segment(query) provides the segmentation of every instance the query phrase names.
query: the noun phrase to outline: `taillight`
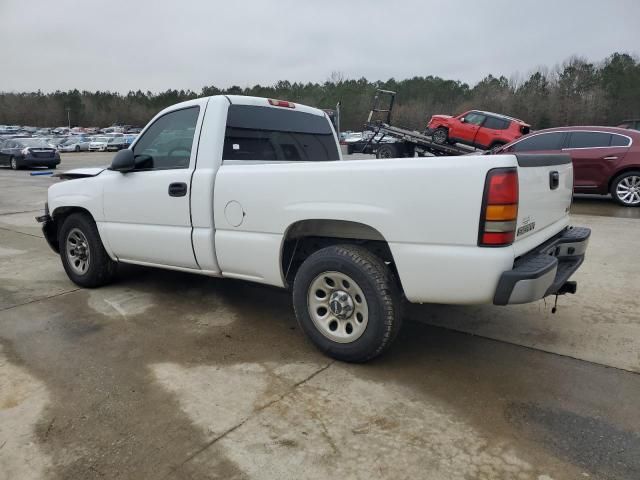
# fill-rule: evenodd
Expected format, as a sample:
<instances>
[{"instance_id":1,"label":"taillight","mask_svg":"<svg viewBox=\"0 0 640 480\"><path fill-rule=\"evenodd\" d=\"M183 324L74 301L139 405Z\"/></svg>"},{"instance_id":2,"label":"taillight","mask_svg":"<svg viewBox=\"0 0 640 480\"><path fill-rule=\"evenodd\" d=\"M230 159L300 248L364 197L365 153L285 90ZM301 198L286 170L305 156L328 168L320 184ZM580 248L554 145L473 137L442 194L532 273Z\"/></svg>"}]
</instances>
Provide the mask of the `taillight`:
<instances>
[{"instance_id":1,"label":"taillight","mask_svg":"<svg viewBox=\"0 0 640 480\"><path fill-rule=\"evenodd\" d=\"M518 208L518 176L516 168L498 168L488 171L486 179L479 227L478 246L507 246L512 244L515 238L515 234Z\"/></svg>"},{"instance_id":2,"label":"taillight","mask_svg":"<svg viewBox=\"0 0 640 480\"><path fill-rule=\"evenodd\" d=\"M293 102L283 101L285 100L268 99L269 104L273 106L283 107L290 108L295 108L295 104Z\"/></svg>"}]
</instances>

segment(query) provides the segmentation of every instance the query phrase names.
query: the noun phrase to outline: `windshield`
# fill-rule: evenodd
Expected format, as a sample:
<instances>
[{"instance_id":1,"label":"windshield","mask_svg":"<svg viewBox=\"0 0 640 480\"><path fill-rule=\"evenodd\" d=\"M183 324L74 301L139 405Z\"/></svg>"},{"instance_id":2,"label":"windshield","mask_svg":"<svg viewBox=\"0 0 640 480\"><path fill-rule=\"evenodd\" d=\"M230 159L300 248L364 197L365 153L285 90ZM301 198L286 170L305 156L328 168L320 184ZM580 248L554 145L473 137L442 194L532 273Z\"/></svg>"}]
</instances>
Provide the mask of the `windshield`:
<instances>
[{"instance_id":1,"label":"windshield","mask_svg":"<svg viewBox=\"0 0 640 480\"><path fill-rule=\"evenodd\" d=\"M97 137L92 141L97 142L102 142L106 143L109 142L110 139L107 137Z\"/></svg>"}]
</instances>

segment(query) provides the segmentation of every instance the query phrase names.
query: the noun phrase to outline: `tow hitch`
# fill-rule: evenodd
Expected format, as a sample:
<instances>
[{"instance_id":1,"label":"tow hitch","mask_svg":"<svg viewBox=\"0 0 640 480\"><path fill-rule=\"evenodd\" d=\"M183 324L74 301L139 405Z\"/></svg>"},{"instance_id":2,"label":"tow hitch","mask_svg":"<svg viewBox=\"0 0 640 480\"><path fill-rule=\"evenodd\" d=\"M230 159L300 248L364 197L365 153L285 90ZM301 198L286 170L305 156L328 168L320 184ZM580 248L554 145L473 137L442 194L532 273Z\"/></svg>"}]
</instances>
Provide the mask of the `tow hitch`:
<instances>
[{"instance_id":1,"label":"tow hitch","mask_svg":"<svg viewBox=\"0 0 640 480\"><path fill-rule=\"evenodd\" d=\"M558 290L555 295L555 300L554 305L552 309L552 314L555 314L557 311L557 304L559 295L571 294L575 294L577 291L577 281L566 281Z\"/></svg>"}]
</instances>

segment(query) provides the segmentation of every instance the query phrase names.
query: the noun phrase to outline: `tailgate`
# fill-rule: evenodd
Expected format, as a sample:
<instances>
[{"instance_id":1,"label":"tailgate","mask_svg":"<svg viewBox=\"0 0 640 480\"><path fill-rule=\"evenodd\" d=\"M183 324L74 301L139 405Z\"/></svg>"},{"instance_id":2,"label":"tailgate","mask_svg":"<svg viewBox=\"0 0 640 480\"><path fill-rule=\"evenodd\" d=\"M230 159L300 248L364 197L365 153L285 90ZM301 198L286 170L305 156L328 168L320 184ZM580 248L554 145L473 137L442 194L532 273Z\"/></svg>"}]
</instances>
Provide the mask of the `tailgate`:
<instances>
[{"instance_id":1,"label":"tailgate","mask_svg":"<svg viewBox=\"0 0 640 480\"><path fill-rule=\"evenodd\" d=\"M567 217L568 217L573 195L573 169L570 156L566 154L516 154L518 165L519 191L519 204L515 243L537 233ZM558 232L549 232L550 236Z\"/></svg>"}]
</instances>

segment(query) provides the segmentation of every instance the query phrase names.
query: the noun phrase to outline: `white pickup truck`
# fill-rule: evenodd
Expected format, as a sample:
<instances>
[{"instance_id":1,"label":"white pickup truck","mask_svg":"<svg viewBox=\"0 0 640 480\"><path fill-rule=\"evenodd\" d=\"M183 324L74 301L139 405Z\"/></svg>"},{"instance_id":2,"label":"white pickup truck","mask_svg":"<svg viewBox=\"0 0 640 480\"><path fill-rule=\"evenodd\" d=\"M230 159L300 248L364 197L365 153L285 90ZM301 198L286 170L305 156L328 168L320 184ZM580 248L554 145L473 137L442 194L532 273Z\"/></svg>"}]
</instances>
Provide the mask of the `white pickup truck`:
<instances>
[{"instance_id":1,"label":"white pickup truck","mask_svg":"<svg viewBox=\"0 0 640 480\"><path fill-rule=\"evenodd\" d=\"M301 327L317 347L334 358L361 363L385 351L400 328L402 302L501 305L532 302L552 294L575 293L575 283L567 280L582 263L591 230L568 226L574 173L568 155L499 155L342 161L336 134L324 111L284 101L238 96L215 96L181 103L163 110L149 123L129 149L118 152L109 168L75 170L59 175L64 180L50 187L44 216L38 217L49 245L59 254L70 280L83 287L97 287L111 281L119 262L246 280L292 289L295 312Z\"/></svg>"}]
</instances>

